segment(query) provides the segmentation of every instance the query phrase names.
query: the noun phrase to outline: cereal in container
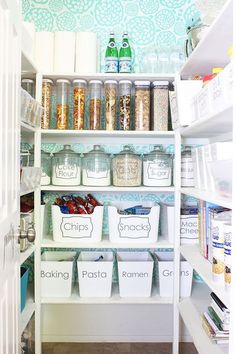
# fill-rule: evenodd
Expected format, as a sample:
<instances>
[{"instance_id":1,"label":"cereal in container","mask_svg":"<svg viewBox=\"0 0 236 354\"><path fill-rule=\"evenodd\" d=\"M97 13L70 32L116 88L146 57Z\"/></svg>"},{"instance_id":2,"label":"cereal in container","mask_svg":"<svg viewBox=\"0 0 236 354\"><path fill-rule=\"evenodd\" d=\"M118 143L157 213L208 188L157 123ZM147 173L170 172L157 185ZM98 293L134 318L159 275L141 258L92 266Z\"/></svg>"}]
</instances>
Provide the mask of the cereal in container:
<instances>
[{"instance_id":1,"label":"cereal in container","mask_svg":"<svg viewBox=\"0 0 236 354\"><path fill-rule=\"evenodd\" d=\"M106 130L115 130L116 120L116 112L117 92L117 81L113 80L108 80L104 82L105 96L105 114L106 126Z\"/></svg>"},{"instance_id":2,"label":"cereal in container","mask_svg":"<svg viewBox=\"0 0 236 354\"><path fill-rule=\"evenodd\" d=\"M154 81L152 84L152 90L151 111L151 118L152 116L151 123L151 129L155 131L168 131L168 101L169 93L168 88L169 82L167 81Z\"/></svg>"},{"instance_id":3,"label":"cereal in container","mask_svg":"<svg viewBox=\"0 0 236 354\"><path fill-rule=\"evenodd\" d=\"M91 80L89 83L90 104L90 129L93 130L99 130L101 127L101 120L100 122L101 116L101 97L102 81L98 80Z\"/></svg>"},{"instance_id":4,"label":"cereal in container","mask_svg":"<svg viewBox=\"0 0 236 354\"><path fill-rule=\"evenodd\" d=\"M129 145L125 145L123 150L117 155L112 159L113 179L113 186L132 187L139 186L141 185L142 167L142 161L141 157L137 155Z\"/></svg>"},{"instance_id":5,"label":"cereal in container","mask_svg":"<svg viewBox=\"0 0 236 354\"><path fill-rule=\"evenodd\" d=\"M149 131L150 129L150 82L148 81L135 81L135 130L142 131Z\"/></svg>"},{"instance_id":6,"label":"cereal in container","mask_svg":"<svg viewBox=\"0 0 236 354\"><path fill-rule=\"evenodd\" d=\"M131 126L131 92L132 82L128 80L121 80L119 83L119 129L122 130L130 130Z\"/></svg>"},{"instance_id":7,"label":"cereal in container","mask_svg":"<svg viewBox=\"0 0 236 354\"><path fill-rule=\"evenodd\" d=\"M43 109L41 117L41 128L44 129L49 129L50 124L51 112L51 105L52 93L53 81L49 79L43 79L42 82L42 105L44 109Z\"/></svg>"},{"instance_id":8,"label":"cereal in container","mask_svg":"<svg viewBox=\"0 0 236 354\"><path fill-rule=\"evenodd\" d=\"M57 129L62 130L68 129L68 125L69 105L69 100L70 80L60 79L56 81L57 89Z\"/></svg>"},{"instance_id":9,"label":"cereal in container","mask_svg":"<svg viewBox=\"0 0 236 354\"><path fill-rule=\"evenodd\" d=\"M73 81L73 109L74 125L74 129L77 130L82 130L84 129L85 115L86 93L86 81L84 80L77 79Z\"/></svg>"}]
</instances>

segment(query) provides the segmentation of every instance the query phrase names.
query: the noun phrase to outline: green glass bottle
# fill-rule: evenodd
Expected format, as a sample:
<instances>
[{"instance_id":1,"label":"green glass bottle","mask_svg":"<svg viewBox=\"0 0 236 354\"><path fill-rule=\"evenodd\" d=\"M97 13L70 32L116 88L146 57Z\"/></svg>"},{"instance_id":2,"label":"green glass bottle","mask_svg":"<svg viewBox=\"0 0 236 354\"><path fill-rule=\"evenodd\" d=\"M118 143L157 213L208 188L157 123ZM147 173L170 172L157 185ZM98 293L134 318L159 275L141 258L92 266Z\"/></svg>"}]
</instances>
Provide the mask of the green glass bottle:
<instances>
[{"instance_id":1,"label":"green glass bottle","mask_svg":"<svg viewBox=\"0 0 236 354\"><path fill-rule=\"evenodd\" d=\"M118 71L118 50L115 41L115 37L114 32L110 32L110 37L108 45L106 50L105 57L105 72L110 73L117 73Z\"/></svg>"},{"instance_id":2,"label":"green glass bottle","mask_svg":"<svg viewBox=\"0 0 236 354\"><path fill-rule=\"evenodd\" d=\"M122 42L122 47L120 48L119 55L119 72L122 73L131 73L132 71L132 57L131 48L129 44L128 37L128 33L126 32L123 33Z\"/></svg>"}]
</instances>

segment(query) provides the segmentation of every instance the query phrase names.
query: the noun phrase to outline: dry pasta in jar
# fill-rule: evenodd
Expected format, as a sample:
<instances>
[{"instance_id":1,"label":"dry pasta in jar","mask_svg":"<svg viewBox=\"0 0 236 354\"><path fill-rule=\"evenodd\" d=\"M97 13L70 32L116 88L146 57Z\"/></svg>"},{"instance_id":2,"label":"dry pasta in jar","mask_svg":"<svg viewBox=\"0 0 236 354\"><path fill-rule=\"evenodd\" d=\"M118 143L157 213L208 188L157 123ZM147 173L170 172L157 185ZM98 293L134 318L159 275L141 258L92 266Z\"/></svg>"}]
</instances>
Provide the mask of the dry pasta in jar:
<instances>
[{"instance_id":1,"label":"dry pasta in jar","mask_svg":"<svg viewBox=\"0 0 236 354\"><path fill-rule=\"evenodd\" d=\"M150 82L148 81L135 81L135 130L143 131L147 131L150 130Z\"/></svg>"},{"instance_id":2,"label":"dry pasta in jar","mask_svg":"<svg viewBox=\"0 0 236 354\"><path fill-rule=\"evenodd\" d=\"M68 129L68 125L69 105L69 100L70 80L60 79L56 81L57 89L57 129L61 130Z\"/></svg>"},{"instance_id":3,"label":"dry pasta in jar","mask_svg":"<svg viewBox=\"0 0 236 354\"><path fill-rule=\"evenodd\" d=\"M115 130L116 122L116 112L117 92L117 81L113 80L108 80L104 82L105 100L105 114L106 130Z\"/></svg>"},{"instance_id":4,"label":"dry pasta in jar","mask_svg":"<svg viewBox=\"0 0 236 354\"><path fill-rule=\"evenodd\" d=\"M119 83L119 129L122 130L130 130L131 128L131 94L132 82L128 80L121 80Z\"/></svg>"},{"instance_id":5,"label":"dry pasta in jar","mask_svg":"<svg viewBox=\"0 0 236 354\"><path fill-rule=\"evenodd\" d=\"M86 94L86 81L77 79L73 81L73 108L74 128L76 130L83 130L84 128L85 118L85 114Z\"/></svg>"}]
</instances>

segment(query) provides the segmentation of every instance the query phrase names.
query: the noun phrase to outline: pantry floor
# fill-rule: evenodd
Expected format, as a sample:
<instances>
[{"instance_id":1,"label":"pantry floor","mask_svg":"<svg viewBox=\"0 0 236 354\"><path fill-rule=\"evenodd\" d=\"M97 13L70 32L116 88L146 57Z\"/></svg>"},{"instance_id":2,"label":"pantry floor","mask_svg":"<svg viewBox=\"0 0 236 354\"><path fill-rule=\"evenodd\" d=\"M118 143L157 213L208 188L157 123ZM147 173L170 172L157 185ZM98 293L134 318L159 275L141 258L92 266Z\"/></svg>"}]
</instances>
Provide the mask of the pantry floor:
<instances>
[{"instance_id":1,"label":"pantry floor","mask_svg":"<svg viewBox=\"0 0 236 354\"><path fill-rule=\"evenodd\" d=\"M102 343L43 343L43 354L171 354L171 343L108 343L104 344ZM193 344L189 343L182 343L180 346L180 354L198 354Z\"/></svg>"}]
</instances>

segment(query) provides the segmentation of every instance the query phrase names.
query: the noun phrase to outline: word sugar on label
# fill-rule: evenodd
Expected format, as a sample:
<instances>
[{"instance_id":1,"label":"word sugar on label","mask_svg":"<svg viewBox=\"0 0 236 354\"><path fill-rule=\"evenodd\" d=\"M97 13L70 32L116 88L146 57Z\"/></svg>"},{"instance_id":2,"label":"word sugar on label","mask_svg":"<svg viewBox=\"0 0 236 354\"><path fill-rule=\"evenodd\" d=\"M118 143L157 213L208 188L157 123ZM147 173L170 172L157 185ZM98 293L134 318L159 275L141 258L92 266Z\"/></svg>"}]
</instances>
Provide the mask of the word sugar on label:
<instances>
[{"instance_id":1,"label":"word sugar on label","mask_svg":"<svg viewBox=\"0 0 236 354\"><path fill-rule=\"evenodd\" d=\"M122 238L138 239L143 238L148 238L151 230L151 227L148 216L147 218L136 216L128 217L121 217L118 224L119 237Z\"/></svg>"},{"instance_id":2,"label":"word sugar on label","mask_svg":"<svg viewBox=\"0 0 236 354\"><path fill-rule=\"evenodd\" d=\"M94 229L91 217L88 217L76 215L76 216L67 217L63 217L62 220L60 227L61 233L62 233L62 237L67 238L91 238L92 236L93 229Z\"/></svg>"}]
</instances>

